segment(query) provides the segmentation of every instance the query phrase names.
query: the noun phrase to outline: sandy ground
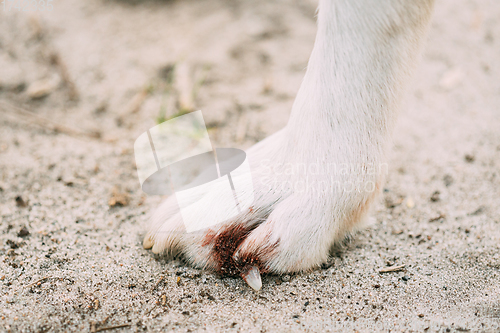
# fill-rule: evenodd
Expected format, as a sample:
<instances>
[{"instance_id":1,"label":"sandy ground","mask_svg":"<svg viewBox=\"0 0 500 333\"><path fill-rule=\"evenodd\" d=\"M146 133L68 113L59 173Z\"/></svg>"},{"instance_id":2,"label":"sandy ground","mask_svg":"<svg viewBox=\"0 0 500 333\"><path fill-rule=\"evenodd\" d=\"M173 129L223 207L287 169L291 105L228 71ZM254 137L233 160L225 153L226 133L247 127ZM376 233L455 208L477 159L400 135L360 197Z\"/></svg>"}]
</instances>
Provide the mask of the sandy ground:
<instances>
[{"instance_id":1,"label":"sandy ground","mask_svg":"<svg viewBox=\"0 0 500 333\"><path fill-rule=\"evenodd\" d=\"M141 241L148 212L160 203L160 197L147 197L139 188L133 156L133 141L159 118L177 115L182 104L203 110L212 141L219 147L247 147L284 126L307 61L315 36L314 1L282 0L271 1L209 0L150 1L56 0L52 13L0 12L0 331L25 332L91 331L124 325L114 331L315 331L357 331L498 332L500 328L500 61L500 3L486 0L438 0L425 53L407 93L394 137L388 180L372 226L331 257L329 264L308 274L264 277L262 290L256 294L240 280L190 268L179 260L167 260L142 249ZM378 273L381 268L406 265L400 272ZM196 94L193 101L181 99L186 86ZM37 116L66 125L69 129L44 123ZM173 67L187 69L183 78Z\"/></svg>"}]
</instances>

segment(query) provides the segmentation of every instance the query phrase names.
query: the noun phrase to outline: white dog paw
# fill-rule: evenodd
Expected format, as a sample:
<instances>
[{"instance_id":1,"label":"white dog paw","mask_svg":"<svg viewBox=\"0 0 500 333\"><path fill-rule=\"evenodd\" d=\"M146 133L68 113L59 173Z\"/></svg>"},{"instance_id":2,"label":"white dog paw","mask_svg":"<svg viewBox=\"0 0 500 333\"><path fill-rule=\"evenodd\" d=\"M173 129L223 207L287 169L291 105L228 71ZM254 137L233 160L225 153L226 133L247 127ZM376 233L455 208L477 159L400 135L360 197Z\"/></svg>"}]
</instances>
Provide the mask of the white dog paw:
<instances>
[{"instance_id":1,"label":"white dog paw","mask_svg":"<svg viewBox=\"0 0 500 333\"><path fill-rule=\"evenodd\" d=\"M144 248L152 248L153 253L182 253L187 260L197 267L213 270L221 274L242 276L252 288L258 290L261 286L260 273L284 273L304 271L319 266L327 260L331 247L359 225L365 218L380 186L379 175L355 174L333 174L329 171L317 172L317 165L323 163L320 158L303 161L288 153L282 139L286 132L282 131L253 147L247 152L251 167L252 185L239 191L253 191L253 203L235 216L215 225L187 233L175 195L168 198L155 212L144 240ZM195 200L203 200L203 205L197 205L191 216L201 222L213 206L220 203L221 197L214 191ZM366 181L374 181L374 186L360 190L359 183L348 190L338 184L360 178ZM308 174L311 165L316 172Z\"/></svg>"}]
</instances>

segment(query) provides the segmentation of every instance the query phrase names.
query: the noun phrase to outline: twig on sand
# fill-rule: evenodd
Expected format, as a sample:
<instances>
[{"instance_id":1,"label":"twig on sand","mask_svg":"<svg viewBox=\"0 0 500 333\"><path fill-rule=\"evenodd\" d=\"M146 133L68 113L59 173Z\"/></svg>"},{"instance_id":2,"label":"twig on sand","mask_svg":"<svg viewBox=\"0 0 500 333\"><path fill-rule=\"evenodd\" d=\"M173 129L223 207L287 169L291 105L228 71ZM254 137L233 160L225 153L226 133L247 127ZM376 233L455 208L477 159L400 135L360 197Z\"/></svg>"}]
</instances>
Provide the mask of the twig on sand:
<instances>
[{"instance_id":1,"label":"twig on sand","mask_svg":"<svg viewBox=\"0 0 500 333\"><path fill-rule=\"evenodd\" d=\"M111 326L99 328L94 330L93 332L99 332L109 330L121 328L128 327L132 325L130 324L120 324L122 325Z\"/></svg>"},{"instance_id":2,"label":"twig on sand","mask_svg":"<svg viewBox=\"0 0 500 333\"><path fill-rule=\"evenodd\" d=\"M149 90L150 89L146 88L138 92L132 99L126 110L127 110L125 116L128 116L129 114L133 114L137 113L148 96L149 94Z\"/></svg>"},{"instance_id":3,"label":"twig on sand","mask_svg":"<svg viewBox=\"0 0 500 333\"><path fill-rule=\"evenodd\" d=\"M31 288L33 286L37 285L37 284L49 279L54 278L56 277L47 276L45 277L44 277L34 282L29 284L26 288Z\"/></svg>"},{"instance_id":4,"label":"twig on sand","mask_svg":"<svg viewBox=\"0 0 500 333\"><path fill-rule=\"evenodd\" d=\"M111 316L112 315L108 315L105 319L101 321L101 325L103 325L108 321Z\"/></svg>"},{"instance_id":5,"label":"twig on sand","mask_svg":"<svg viewBox=\"0 0 500 333\"><path fill-rule=\"evenodd\" d=\"M442 214L440 214L437 216L430 219L429 218L429 222L433 222L438 221L438 220L446 217L446 215L441 213Z\"/></svg>"},{"instance_id":6,"label":"twig on sand","mask_svg":"<svg viewBox=\"0 0 500 333\"><path fill-rule=\"evenodd\" d=\"M57 51L54 51L50 56L51 63L58 68L62 79L67 88L68 88L70 101L71 100L75 101L79 99L79 94L77 89L73 81L70 76L66 65Z\"/></svg>"},{"instance_id":7,"label":"twig on sand","mask_svg":"<svg viewBox=\"0 0 500 333\"><path fill-rule=\"evenodd\" d=\"M52 131L59 132L75 137L85 137L95 139L100 139L100 133L87 131L58 123L27 110L17 106L12 105L4 101L0 101L0 109L20 119L39 126Z\"/></svg>"},{"instance_id":8,"label":"twig on sand","mask_svg":"<svg viewBox=\"0 0 500 333\"><path fill-rule=\"evenodd\" d=\"M191 69L190 65L186 62L181 62L176 65L175 70L175 85L178 92L178 104L179 110L185 113L193 111L195 107L194 102L194 98L193 94L194 88L192 80Z\"/></svg>"},{"instance_id":9,"label":"twig on sand","mask_svg":"<svg viewBox=\"0 0 500 333\"><path fill-rule=\"evenodd\" d=\"M164 279L164 278L162 275L159 280L157 282L153 287L151 291L154 291Z\"/></svg>"},{"instance_id":10,"label":"twig on sand","mask_svg":"<svg viewBox=\"0 0 500 333\"><path fill-rule=\"evenodd\" d=\"M405 266L405 264L397 266L396 266L384 268L379 270L379 274L380 273L394 272L402 270Z\"/></svg>"},{"instance_id":11,"label":"twig on sand","mask_svg":"<svg viewBox=\"0 0 500 333\"><path fill-rule=\"evenodd\" d=\"M164 313L165 313L165 309L162 310L164 311L161 311L152 316L153 319L158 317L160 315Z\"/></svg>"},{"instance_id":12,"label":"twig on sand","mask_svg":"<svg viewBox=\"0 0 500 333\"><path fill-rule=\"evenodd\" d=\"M146 312L145 315L148 316L158 305L159 304L154 304L156 305L152 305L154 306Z\"/></svg>"},{"instance_id":13,"label":"twig on sand","mask_svg":"<svg viewBox=\"0 0 500 333\"><path fill-rule=\"evenodd\" d=\"M248 124L248 120L246 114L242 112L240 115L237 125L236 132L236 141L239 142L243 142L247 135Z\"/></svg>"}]
</instances>

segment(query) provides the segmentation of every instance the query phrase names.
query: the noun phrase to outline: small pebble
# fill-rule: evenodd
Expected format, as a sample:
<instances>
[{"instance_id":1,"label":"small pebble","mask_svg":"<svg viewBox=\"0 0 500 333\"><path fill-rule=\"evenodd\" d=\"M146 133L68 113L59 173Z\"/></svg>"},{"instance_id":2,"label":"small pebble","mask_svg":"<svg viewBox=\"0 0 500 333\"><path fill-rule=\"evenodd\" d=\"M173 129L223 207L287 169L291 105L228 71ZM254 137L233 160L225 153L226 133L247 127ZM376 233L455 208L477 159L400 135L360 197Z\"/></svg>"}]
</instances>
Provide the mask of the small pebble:
<instances>
[{"instance_id":1,"label":"small pebble","mask_svg":"<svg viewBox=\"0 0 500 333\"><path fill-rule=\"evenodd\" d=\"M29 235L30 235L30 233L28 229L24 226L19 230L19 232L17 234L18 237L25 237Z\"/></svg>"},{"instance_id":2,"label":"small pebble","mask_svg":"<svg viewBox=\"0 0 500 333\"><path fill-rule=\"evenodd\" d=\"M443 181L446 187L450 186L453 182L453 177L450 175L448 174L443 177Z\"/></svg>"},{"instance_id":3,"label":"small pebble","mask_svg":"<svg viewBox=\"0 0 500 333\"><path fill-rule=\"evenodd\" d=\"M32 99L39 99L45 97L55 90L59 84L59 79L56 75L54 77L33 82L28 86L26 94Z\"/></svg>"},{"instance_id":4,"label":"small pebble","mask_svg":"<svg viewBox=\"0 0 500 333\"><path fill-rule=\"evenodd\" d=\"M475 161L475 156L470 154L466 154L464 157L465 161L469 163L471 163Z\"/></svg>"},{"instance_id":5,"label":"small pebble","mask_svg":"<svg viewBox=\"0 0 500 333\"><path fill-rule=\"evenodd\" d=\"M472 216L478 215L484 212L485 210L486 209L482 206L480 207L473 212L467 215L474 215Z\"/></svg>"},{"instance_id":6,"label":"small pebble","mask_svg":"<svg viewBox=\"0 0 500 333\"><path fill-rule=\"evenodd\" d=\"M405 276L402 277L402 280L406 282L407 281L410 279L409 277L405 275Z\"/></svg>"},{"instance_id":7,"label":"small pebble","mask_svg":"<svg viewBox=\"0 0 500 333\"><path fill-rule=\"evenodd\" d=\"M15 200L16 202L16 206L19 207L26 207L27 205L26 200L25 202L21 195L17 196L16 196Z\"/></svg>"},{"instance_id":8,"label":"small pebble","mask_svg":"<svg viewBox=\"0 0 500 333\"><path fill-rule=\"evenodd\" d=\"M415 204L414 200L410 197L408 197L406 201L406 204L408 208L412 208L416 205Z\"/></svg>"},{"instance_id":9,"label":"small pebble","mask_svg":"<svg viewBox=\"0 0 500 333\"><path fill-rule=\"evenodd\" d=\"M128 194L124 192L120 192L117 188L113 188L111 197L108 201L108 205L111 207L117 207L115 206L123 207L128 205L130 199Z\"/></svg>"},{"instance_id":10,"label":"small pebble","mask_svg":"<svg viewBox=\"0 0 500 333\"><path fill-rule=\"evenodd\" d=\"M430 200L430 201L435 202L439 201L440 199L440 191L436 191L431 195Z\"/></svg>"}]
</instances>

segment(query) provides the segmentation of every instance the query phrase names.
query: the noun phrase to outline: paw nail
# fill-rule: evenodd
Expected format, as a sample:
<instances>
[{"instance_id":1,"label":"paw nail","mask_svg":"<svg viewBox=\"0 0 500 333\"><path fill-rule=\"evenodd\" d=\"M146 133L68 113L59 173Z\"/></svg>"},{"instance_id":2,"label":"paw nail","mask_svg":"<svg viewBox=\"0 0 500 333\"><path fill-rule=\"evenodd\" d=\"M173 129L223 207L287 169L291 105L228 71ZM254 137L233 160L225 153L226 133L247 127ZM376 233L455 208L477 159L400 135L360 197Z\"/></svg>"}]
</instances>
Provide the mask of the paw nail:
<instances>
[{"instance_id":1,"label":"paw nail","mask_svg":"<svg viewBox=\"0 0 500 333\"><path fill-rule=\"evenodd\" d=\"M156 242L152 248L152 252L156 254L160 254L163 250L164 248L160 245L157 243Z\"/></svg>"},{"instance_id":2,"label":"paw nail","mask_svg":"<svg viewBox=\"0 0 500 333\"><path fill-rule=\"evenodd\" d=\"M153 241L148 237L146 237L143 242L143 248L145 249L149 249L154 246L154 241Z\"/></svg>"},{"instance_id":3,"label":"paw nail","mask_svg":"<svg viewBox=\"0 0 500 333\"><path fill-rule=\"evenodd\" d=\"M258 268L254 266L246 273L242 274L242 277L249 286L256 291L260 290L262 286L262 283L260 273Z\"/></svg>"}]
</instances>

